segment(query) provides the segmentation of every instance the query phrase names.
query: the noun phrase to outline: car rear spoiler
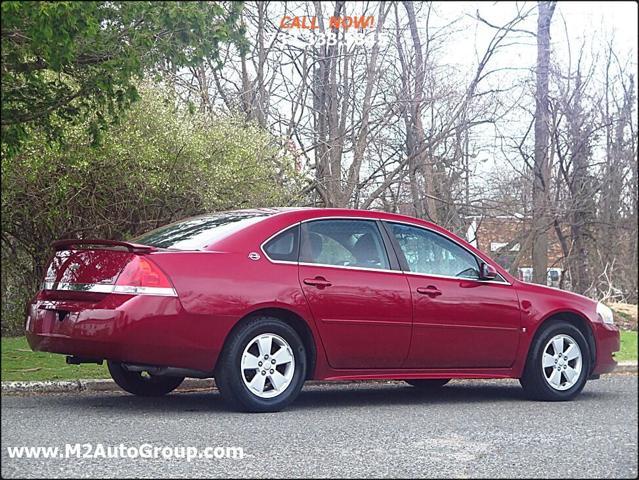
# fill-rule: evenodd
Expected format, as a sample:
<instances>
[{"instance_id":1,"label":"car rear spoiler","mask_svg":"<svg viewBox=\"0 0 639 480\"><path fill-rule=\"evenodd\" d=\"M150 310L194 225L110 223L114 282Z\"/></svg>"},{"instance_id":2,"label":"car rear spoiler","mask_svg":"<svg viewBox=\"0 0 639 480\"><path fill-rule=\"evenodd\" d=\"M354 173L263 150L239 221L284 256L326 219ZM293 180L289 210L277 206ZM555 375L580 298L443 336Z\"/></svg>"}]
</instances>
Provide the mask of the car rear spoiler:
<instances>
[{"instance_id":1,"label":"car rear spoiler","mask_svg":"<svg viewBox=\"0 0 639 480\"><path fill-rule=\"evenodd\" d=\"M62 250L67 250L79 245L88 246L93 245L97 246L118 247L124 247L133 253L149 253L157 250L157 248L152 246L144 245L123 241L99 239L62 239L64 240L59 240L52 243L52 247L57 251Z\"/></svg>"}]
</instances>

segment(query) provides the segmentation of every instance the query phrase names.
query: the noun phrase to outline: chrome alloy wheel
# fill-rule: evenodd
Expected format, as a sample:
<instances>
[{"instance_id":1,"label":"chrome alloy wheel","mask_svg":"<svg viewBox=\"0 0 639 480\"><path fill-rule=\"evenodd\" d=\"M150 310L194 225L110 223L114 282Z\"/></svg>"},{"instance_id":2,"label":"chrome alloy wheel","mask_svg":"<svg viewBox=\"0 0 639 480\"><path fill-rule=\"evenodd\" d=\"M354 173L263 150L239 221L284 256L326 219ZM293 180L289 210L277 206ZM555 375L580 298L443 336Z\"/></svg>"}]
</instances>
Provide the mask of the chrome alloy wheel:
<instances>
[{"instance_id":1,"label":"chrome alloy wheel","mask_svg":"<svg viewBox=\"0 0 639 480\"><path fill-rule=\"evenodd\" d=\"M274 334L267 333L258 335L250 341L244 350L241 359L241 373L244 383L251 393L261 398L273 398L285 391L292 381L295 369L295 359L290 345L281 337Z\"/></svg>"},{"instance_id":2,"label":"chrome alloy wheel","mask_svg":"<svg viewBox=\"0 0 639 480\"><path fill-rule=\"evenodd\" d=\"M542 361L542 368L545 380L553 389L561 391L567 390L574 386L578 381L580 377L583 363L581 350L577 342L571 336L564 334L558 334L550 339L543 350Z\"/></svg>"}]
</instances>

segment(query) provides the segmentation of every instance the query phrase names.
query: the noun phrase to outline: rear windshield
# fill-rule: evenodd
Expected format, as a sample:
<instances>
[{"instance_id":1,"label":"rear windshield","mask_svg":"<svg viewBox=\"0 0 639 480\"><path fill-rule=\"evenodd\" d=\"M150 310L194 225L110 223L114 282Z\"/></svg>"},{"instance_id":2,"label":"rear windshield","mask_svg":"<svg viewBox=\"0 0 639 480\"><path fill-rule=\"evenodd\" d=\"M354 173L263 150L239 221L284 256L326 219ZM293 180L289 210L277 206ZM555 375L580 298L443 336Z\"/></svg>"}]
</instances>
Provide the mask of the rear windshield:
<instances>
[{"instance_id":1,"label":"rear windshield","mask_svg":"<svg viewBox=\"0 0 639 480\"><path fill-rule=\"evenodd\" d=\"M255 223L272 214L261 211L246 212L236 211L234 212L226 212L189 218L153 230L131 240L135 243L163 248L169 248L185 250L198 250L203 249L215 242L248 226Z\"/></svg>"}]
</instances>

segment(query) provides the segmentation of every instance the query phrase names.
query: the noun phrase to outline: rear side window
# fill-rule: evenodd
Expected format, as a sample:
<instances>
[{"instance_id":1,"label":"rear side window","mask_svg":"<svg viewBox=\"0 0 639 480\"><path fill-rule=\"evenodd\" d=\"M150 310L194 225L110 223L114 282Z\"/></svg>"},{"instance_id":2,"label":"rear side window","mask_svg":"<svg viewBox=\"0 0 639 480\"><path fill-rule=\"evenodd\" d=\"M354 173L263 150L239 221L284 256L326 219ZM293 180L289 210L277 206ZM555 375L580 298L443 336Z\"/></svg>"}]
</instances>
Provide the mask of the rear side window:
<instances>
[{"instance_id":1,"label":"rear side window","mask_svg":"<svg viewBox=\"0 0 639 480\"><path fill-rule=\"evenodd\" d=\"M264 246L264 251L271 260L278 261L286 261L297 262L299 250L299 225L296 225L279 234L267 242Z\"/></svg>"},{"instance_id":2,"label":"rear side window","mask_svg":"<svg viewBox=\"0 0 639 480\"><path fill-rule=\"evenodd\" d=\"M302 227L302 235L300 255L300 261L306 263L379 269L390 269L383 241L376 223L370 220L320 220L304 223Z\"/></svg>"}]
</instances>

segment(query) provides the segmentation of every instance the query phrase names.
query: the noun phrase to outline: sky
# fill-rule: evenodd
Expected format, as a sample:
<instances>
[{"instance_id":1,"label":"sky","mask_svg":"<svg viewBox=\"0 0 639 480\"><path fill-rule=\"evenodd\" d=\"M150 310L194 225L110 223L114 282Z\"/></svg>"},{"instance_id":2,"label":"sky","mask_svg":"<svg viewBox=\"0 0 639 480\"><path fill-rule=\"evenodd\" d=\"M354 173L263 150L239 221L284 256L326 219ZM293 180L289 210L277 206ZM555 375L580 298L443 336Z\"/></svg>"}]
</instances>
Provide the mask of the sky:
<instances>
[{"instance_id":1,"label":"sky","mask_svg":"<svg viewBox=\"0 0 639 480\"><path fill-rule=\"evenodd\" d=\"M615 42L622 50L627 49L636 67L637 63L638 19L638 6L637 2L595 1L560 1L557 6L551 27L551 42L555 55L567 54L567 37L573 49L585 40L586 44L600 41L614 32ZM454 18L462 14L474 15L478 10L482 17L496 24L502 24L512 18L518 6L523 10L533 9L532 15L521 27L535 32L537 19L535 2L434 2L443 22L450 18ZM468 28L465 35L461 36L460 49L448 53L461 58L474 50L475 45L487 40L492 33L489 27L483 28ZM526 63L530 63L529 53L526 49L518 48L514 56ZM534 43L531 42L532 53L535 53ZM474 23L469 17L468 26ZM568 32L568 38L564 27L564 21Z\"/></svg>"},{"instance_id":2,"label":"sky","mask_svg":"<svg viewBox=\"0 0 639 480\"><path fill-rule=\"evenodd\" d=\"M551 25L551 39L552 59L564 67L570 62L574 70L578 54L584 53L583 61L588 66L593 60L591 52L613 37L615 49L619 54L621 62L629 61L629 71L636 72L638 65L638 4L634 2L596 1L559 1ZM482 52L495 31L484 25L479 25L472 17L479 11L481 17L495 24L501 25L513 18L518 8L522 10L534 9L529 18L517 27L536 32L537 13L536 2L436 2L435 7L438 14L438 21L443 24L462 15L466 15L463 27L457 35L456 48L445 51L447 62L458 64L461 70L471 72L476 64L476 52ZM535 37L523 35L516 45L506 48L491 60L491 68L498 68L506 66L522 69L497 74L492 81L508 84L510 79L527 71L530 76L535 65L537 51ZM487 160L476 164L476 172L491 171L505 166L501 150L496 144L481 149L477 158ZM477 143L489 143L495 137L491 127L475 130L474 135ZM514 127L516 119L509 126Z\"/></svg>"},{"instance_id":3,"label":"sky","mask_svg":"<svg viewBox=\"0 0 639 480\"><path fill-rule=\"evenodd\" d=\"M629 61L629 71L637 71L638 7L637 2L603 1L559 1L551 26L551 37L552 59L560 65L565 72L569 59L573 69L577 58L582 52L585 66L593 63L592 54L614 35L614 45L622 63ZM475 17L477 12L485 19L495 25L503 25L514 17L517 11L530 11L530 15L518 27L535 33L537 26L537 5L536 1L520 2L505 1L499 2L439 1L433 3L434 13L431 17L429 31L448 25L454 20L452 36L447 39L438 55L437 65L451 66L463 76L474 75L478 59L495 33L494 29L477 21ZM531 35L512 35L508 36L508 45L490 60L489 69L501 69L481 84L480 90L487 90L499 86L510 86L532 77L536 61L537 50L535 37ZM478 170L488 172L506 164L500 144L493 126L474 128L470 138L475 137L479 151L475 150ZM273 4L269 13L276 25L287 7L292 15L315 15L315 9L311 1L285 4ZM530 115L525 115L519 110L512 113L515 118L503 122L510 134L525 131L530 120ZM355 16L374 13L378 8L370 2L346 2L346 14ZM530 91L522 90L515 94L511 103L521 105L535 102ZM334 7L333 2L322 2L324 17L329 16ZM388 36L390 41L394 41L394 29L390 26L383 28L383 34ZM427 28L422 16L418 16L417 28L424 34ZM414 2L415 9L425 11L425 7L418 2ZM284 118L290 108L285 101L283 111ZM405 11L400 8L400 16Z\"/></svg>"}]
</instances>

